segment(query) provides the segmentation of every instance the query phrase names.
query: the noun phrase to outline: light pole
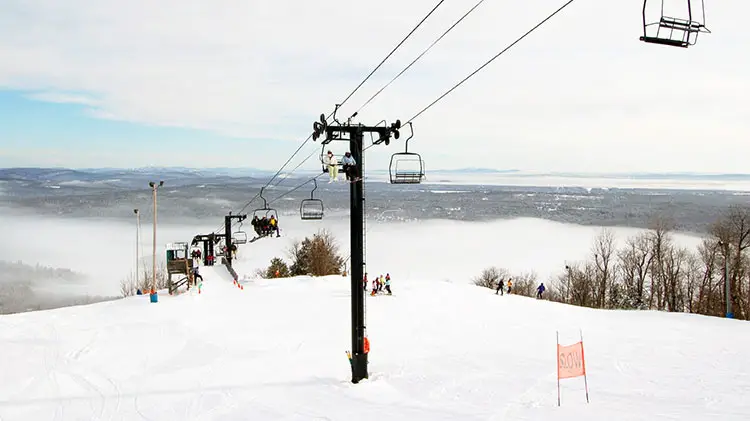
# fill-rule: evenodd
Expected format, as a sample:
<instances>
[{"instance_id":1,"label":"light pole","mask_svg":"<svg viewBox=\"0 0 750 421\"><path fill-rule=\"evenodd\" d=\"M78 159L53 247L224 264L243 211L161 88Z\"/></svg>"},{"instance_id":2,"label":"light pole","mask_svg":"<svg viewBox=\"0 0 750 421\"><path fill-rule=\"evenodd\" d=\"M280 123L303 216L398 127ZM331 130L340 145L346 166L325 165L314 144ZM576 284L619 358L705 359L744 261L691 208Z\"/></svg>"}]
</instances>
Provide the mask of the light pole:
<instances>
[{"instance_id":1,"label":"light pole","mask_svg":"<svg viewBox=\"0 0 750 421\"><path fill-rule=\"evenodd\" d=\"M153 277L153 282L151 294L152 295L156 294L156 238L157 216L157 189L162 186L163 186L164 182L160 181L158 185L153 182L149 182L149 186L152 188L153 196L153 257L152 261L153 261L152 273Z\"/></svg>"},{"instance_id":2,"label":"light pole","mask_svg":"<svg viewBox=\"0 0 750 421\"><path fill-rule=\"evenodd\" d=\"M134 209L134 213L136 216L136 253L135 257L136 263L135 279L136 285L138 284L139 272L139 254L140 232L140 216L139 209Z\"/></svg>"},{"instance_id":3,"label":"light pole","mask_svg":"<svg viewBox=\"0 0 750 421\"><path fill-rule=\"evenodd\" d=\"M720 247L724 247L724 272L725 294L726 305L725 316L727 318L733 318L731 298L731 292L729 274L729 243L721 241L717 242Z\"/></svg>"}]
</instances>

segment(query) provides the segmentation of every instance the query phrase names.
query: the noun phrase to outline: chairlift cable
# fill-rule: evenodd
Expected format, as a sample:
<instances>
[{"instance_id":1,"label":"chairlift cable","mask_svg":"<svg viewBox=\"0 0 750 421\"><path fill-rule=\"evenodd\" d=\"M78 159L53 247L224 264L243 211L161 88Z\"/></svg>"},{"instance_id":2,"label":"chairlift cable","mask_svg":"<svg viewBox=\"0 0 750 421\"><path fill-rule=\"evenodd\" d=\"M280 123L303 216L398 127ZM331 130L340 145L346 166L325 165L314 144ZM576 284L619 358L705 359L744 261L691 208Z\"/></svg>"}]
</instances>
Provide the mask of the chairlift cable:
<instances>
[{"instance_id":1,"label":"chairlift cable","mask_svg":"<svg viewBox=\"0 0 750 421\"><path fill-rule=\"evenodd\" d=\"M314 150L304 159L293 169L288 174L292 174L316 153L318 152L318 147L317 145L315 150ZM274 185L274 186L278 186L284 179L279 179Z\"/></svg>"},{"instance_id":2,"label":"chairlift cable","mask_svg":"<svg viewBox=\"0 0 750 421\"><path fill-rule=\"evenodd\" d=\"M443 4L445 0L440 0L422 19L391 51L372 71L338 106L343 106L359 89L363 85L401 46L433 13L439 7Z\"/></svg>"},{"instance_id":3,"label":"chairlift cable","mask_svg":"<svg viewBox=\"0 0 750 421\"><path fill-rule=\"evenodd\" d=\"M398 44L394 47L386 57L381 60L381 61L355 88L338 106L340 107L344 105L369 79L404 43L405 41L409 39L414 32L443 4L445 0L440 0L416 25ZM313 152L295 167L290 173L291 174L313 156L315 152ZM299 148L292 156L290 160L299 152ZM330 119L330 117L334 114L332 113L326 117L326 120ZM305 142L309 141L312 136L312 133ZM419 58L409 65L409 67L415 63ZM382 92L385 88L384 86L378 93ZM462 17L457 23L452 26L454 26L464 18ZM282 182L280 181L274 185L276 186ZM271 181L279 174L277 173L272 179ZM400 73L404 73L408 68L406 69ZM361 109L364 108L364 105L359 108ZM428 51L426 50L422 55L423 55ZM484 1L485 0L481 0L480 3ZM300 148L305 145L303 144Z\"/></svg>"},{"instance_id":4,"label":"chairlift cable","mask_svg":"<svg viewBox=\"0 0 750 421\"><path fill-rule=\"evenodd\" d=\"M518 43L549 20L576 0L570 0L528 31L482 65L467 76L420 111L405 123L406 124L413 121L437 103L483 69L496 59Z\"/></svg>"},{"instance_id":5,"label":"chairlift cable","mask_svg":"<svg viewBox=\"0 0 750 421\"><path fill-rule=\"evenodd\" d=\"M269 205L279 200L289 194L299 189L325 174L325 173L321 172L321 173L311 178L300 184L294 188L280 195L274 199L267 202L268 206Z\"/></svg>"},{"instance_id":6,"label":"chairlift cable","mask_svg":"<svg viewBox=\"0 0 750 421\"><path fill-rule=\"evenodd\" d=\"M409 64L374 94L361 106L357 109L356 113L358 113L395 81L407 71L428 52L440 41L460 23L486 0L480 0L460 18L455 22L441 35L436 39Z\"/></svg>"},{"instance_id":7,"label":"chairlift cable","mask_svg":"<svg viewBox=\"0 0 750 421\"><path fill-rule=\"evenodd\" d=\"M401 46L433 13L437 8L443 4L445 0L440 0L399 43L391 51L360 83L339 105L339 107L348 101L359 89ZM311 133L307 138L274 175L264 187L268 187L273 181L283 170L286 166L302 148L312 137ZM251 203L259 197L259 193L243 206L239 213L243 212ZM312 156L312 154L301 163L294 169L298 168ZM325 118L328 120L334 114L332 113ZM217 231L221 229L220 227Z\"/></svg>"}]
</instances>

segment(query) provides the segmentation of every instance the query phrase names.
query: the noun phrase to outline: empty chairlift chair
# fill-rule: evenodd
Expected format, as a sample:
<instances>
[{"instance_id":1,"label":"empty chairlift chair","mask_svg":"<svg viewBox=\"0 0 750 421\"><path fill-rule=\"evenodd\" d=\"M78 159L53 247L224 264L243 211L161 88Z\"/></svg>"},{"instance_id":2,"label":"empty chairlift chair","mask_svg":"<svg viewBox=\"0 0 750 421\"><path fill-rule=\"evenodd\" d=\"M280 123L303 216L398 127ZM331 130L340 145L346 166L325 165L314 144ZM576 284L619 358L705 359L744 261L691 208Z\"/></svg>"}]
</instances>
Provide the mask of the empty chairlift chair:
<instances>
[{"instance_id":1,"label":"empty chairlift chair","mask_svg":"<svg viewBox=\"0 0 750 421\"><path fill-rule=\"evenodd\" d=\"M705 24L705 8L703 0L656 0L644 0L643 11L643 34L639 39L644 42L685 48L697 42L698 34L702 32L710 33ZM652 9L660 5L660 13L649 13L649 5ZM680 7L675 7L678 3Z\"/></svg>"},{"instance_id":2,"label":"empty chairlift chair","mask_svg":"<svg viewBox=\"0 0 750 421\"><path fill-rule=\"evenodd\" d=\"M247 242L247 236L246 232L242 230L242 223L240 223L240 226L238 230L232 234L232 242L236 244L246 244Z\"/></svg>"},{"instance_id":3,"label":"empty chairlift chair","mask_svg":"<svg viewBox=\"0 0 750 421\"><path fill-rule=\"evenodd\" d=\"M300 215L302 220L322 220L324 213L324 206L322 200L314 198L314 192L317 188L317 182L316 178L313 178L315 185L310 195L310 199L305 199L301 201L300 208Z\"/></svg>"},{"instance_id":4,"label":"empty chairlift chair","mask_svg":"<svg viewBox=\"0 0 750 421\"><path fill-rule=\"evenodd\" d=\"M397 153L392 155L389 167L390 184L419 184L425 177L425 166L424 162L419 154L408 151L408 142L413 136L413 128L411 123L408 123L412 134L405 140L405 151Z\"/></svg>"}]
</instances>

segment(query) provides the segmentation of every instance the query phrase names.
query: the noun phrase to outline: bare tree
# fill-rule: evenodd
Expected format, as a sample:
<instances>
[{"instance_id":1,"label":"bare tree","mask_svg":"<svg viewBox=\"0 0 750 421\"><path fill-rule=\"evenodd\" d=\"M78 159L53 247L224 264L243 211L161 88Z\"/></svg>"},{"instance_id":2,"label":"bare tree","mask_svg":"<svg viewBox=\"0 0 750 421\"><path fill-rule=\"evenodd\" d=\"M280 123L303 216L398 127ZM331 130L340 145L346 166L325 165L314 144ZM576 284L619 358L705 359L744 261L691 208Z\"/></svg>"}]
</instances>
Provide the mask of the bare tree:
<instances>
[{"instance_id":1,"label":"bare tree","mask_svg":"<svg viewBox=\"0 0 750 421\"><path fill-rule=\"evenodd\" d=\"M627 239L626 243L626 247L618 252L618 259L620 270L622 275L623 289L622 307L626 308L645 309L645 303L646 281L650 272L653 259L653 249L648 233L643 233Z\"/></svg>"},{"instance_id":2,"label":"bare tree","mask_svg":"<svg viewBox=\"0 0 750 421\"><path fill-rule=\"evenodd\" d=\"M569 303L575 305L587 307L596 307L596 303L594 293L597 270L595 265L591 262L585 262L582 266L577 264L570 266L569 273L570 271Z\"/></svg>"},{"instance_id":3,"label":"bare tree","mask_svg":"<svg viewBox=\"0 0 750 421\"><path fill-rule=\"evenodd\" d=\"M748 269L744 258L750 245L750 207L732 206L712 226L710 231L714 238L722 245L721 249L722 255L728 264L729 270L724 269L724 277L730 283L730 295L733 309L739 310L738 316L742 318L749 316L745 310L743 303L747 301L747 297L750 293L744 286L744 278Z\"/></svg>"},{"instance_id":4,"label":"bare tree","mask_svg":"<svg viewBox=\"0 0 750 421\"><path fill-rule=\"evenodd\" d=\"M685 275L683 289L683 294L685 302L685 311L692 313L696 313L698 301L697 299L703 275L701 264L699 257L694 253L688 252L685 263Z\"/></svg>"},{"instance_id":5,"label":"bare tree","mask_svg":"<svg viewBox=\"0 0 750 421\"><path fill-rule=\"evenodd\" d=\"M666 252L664 260L664 271L665 287L664 285L666 309L671 312L680 312L684 311L684 287L683 289L685 275L686 265L689 253L686 249L670 246Z\"/></svg>"},{"instance_id":6,"label":"bare tree","mask_svg":"<svg viewBox=\"0 0 750 421\"><path fill-rule=\"evenodd\" d=\"M493 266L484 269L480 275L476 277L472 280L474 284L478 286L492 289L496 289L498 285L499 280L505 280L509 277L509 273L507 269Z\"/></svg>"},{"instance_id":7,"label":"bare tree","mask_svg":"<svg viewBox=\"0 0 750 421\"><path fill-rule=\"evenodd\" d=\"M512 276L513 284L512 290L515 295L520 295L530 297L536 297L536 290L538 283L538 276L535 272L531 271L532 272L526 272L516 275Z\"/></svg>"},{"instance_id":8,"label":"bare tree","mask_svg":"<svg viewBox=\"0 0 750 421\"><path fill-rule=\"evenodd\" d=\"M723 264L720 253L718 243L715 239L705 239L698 248L698 254L700 261L703 266L700 282L698 296L696 299L696 313L717 316L722 314L722 304L723 300L721 292L721 268Z\"/></svg>"},{"instance_id":9,"label":"bare tree","mask_svg":"<svg viewBox=\"0 0 750 421\"><path fill-rule=\"evenodd\" d=\"M654 257L651 268L651 280L649 294L649 308L656 308L662 311L665 307L666 288L665 259L672 245L670 233L676 225L672 219L664 217L657 217L651 223L651 229L650 233L652 250Z\"/></svg>"},{"instance_id":10,"label":"bare tree","mask_svg":"<svg viewBox=\"0 0 750 421\"><path fill-rule=\"evenodd\" d=\"M592 249L596 270L595 295L594 299L596 307L603 308L606 306L606 294L608 290L614 268L613 256L615 253L615 239L614 232L608 228L603 228L599 234L595 239Z\"/></svg>"}]
</instances>

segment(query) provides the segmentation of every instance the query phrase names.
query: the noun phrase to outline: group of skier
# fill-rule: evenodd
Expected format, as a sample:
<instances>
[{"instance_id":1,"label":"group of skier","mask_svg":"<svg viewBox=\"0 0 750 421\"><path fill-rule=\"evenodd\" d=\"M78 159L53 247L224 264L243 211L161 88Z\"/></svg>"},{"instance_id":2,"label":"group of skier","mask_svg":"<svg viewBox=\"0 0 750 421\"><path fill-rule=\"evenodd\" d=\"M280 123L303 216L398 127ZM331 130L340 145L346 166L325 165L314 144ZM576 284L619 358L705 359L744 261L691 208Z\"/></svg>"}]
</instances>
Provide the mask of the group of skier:
<instances>
[{"instance_id":1,"label":"group of skier","mask_svg":"<svg viewBox=\"0 0 750 421\"><path fill-rule=\"evenodd\" d=\"M256 233L259 237L266 236L271 234L275 231L277 237L280 237L278 222L274 214L269 219L265 216L259 219L257 215L255 215L252 220L251 223Z\"/></svg>"},{"instance_id":2,"label":"group of skier","mask_svg":"<svg viewBox=\"0 0 750 421\"><path fill-rule=\"evenodd\" d=\"M512 284L512 278L508 278L507 284L501 279L497 283L496 295L504 295L504 289L507 285L507 294L511 294L513 282ZM543 282L536 288L537 294L537 299L542 299L543 294L546 289Z\"/></svg>"},{"instance_id":3,"label":"group of skier","mask_svg":"<svg viewBox=\"0 0 750 421\"><path fill-rule=\"evenodd\" d=\"M372 280L372 289L370 295L374 296L380 293L385 289L387 295L392 295L391 284L391 278L389 273L387 273L384 278L382 274ZM367 291L368 281L367 273L365 273L363 280L363 287L364 291Z\"/></svg>"}]
</instances>

